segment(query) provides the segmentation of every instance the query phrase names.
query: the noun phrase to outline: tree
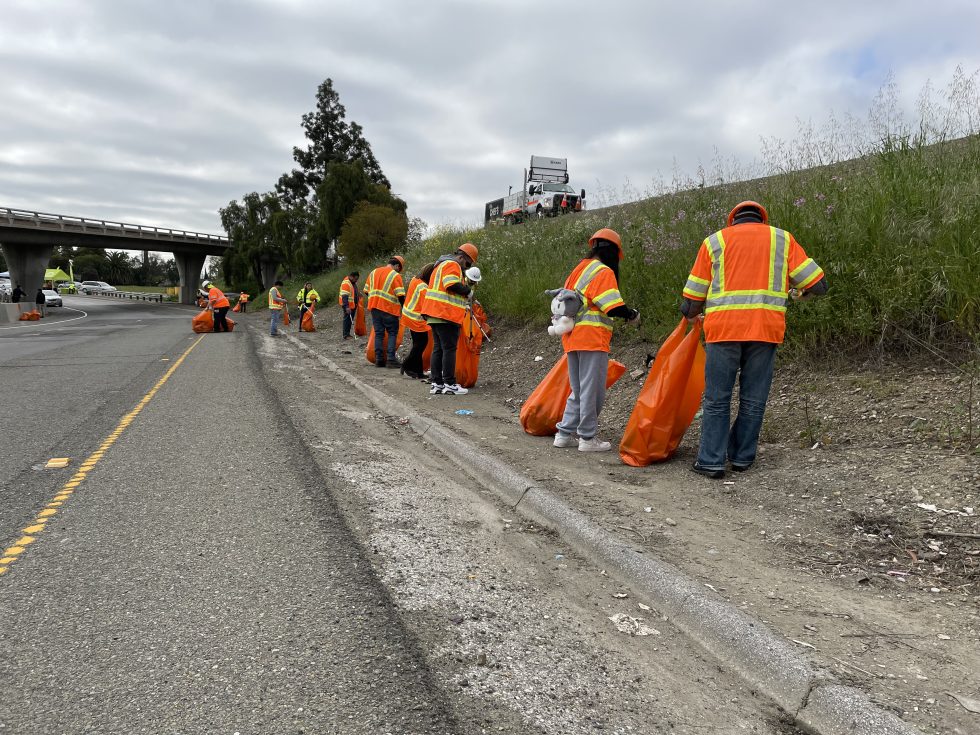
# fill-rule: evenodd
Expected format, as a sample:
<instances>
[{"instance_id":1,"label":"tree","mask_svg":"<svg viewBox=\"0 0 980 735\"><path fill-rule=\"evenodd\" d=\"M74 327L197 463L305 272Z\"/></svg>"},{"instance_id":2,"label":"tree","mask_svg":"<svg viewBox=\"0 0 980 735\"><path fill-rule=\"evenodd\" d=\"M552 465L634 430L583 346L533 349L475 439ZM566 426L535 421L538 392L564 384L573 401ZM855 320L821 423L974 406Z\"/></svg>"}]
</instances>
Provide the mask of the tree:
<instances>
[{"instance_id":1,"label":"tree","mask_svg":"<svg viewBox=\"0 0 980 735\"><path fill-rule=\"evenodd\" d=\"M117 284L130 284L133 279L133 271L128 254L122 251L116 251L107 253L103 272L103 278L109 282Z\"/></svg>"},{"instance_id":2,"label":"tree","mask_svg":"<svg viewBox=\"0 0 980 735\"><path fill-rule=\"evenodd\" d=\"M355 122L346 122L346 109L340 102L338 93L334 90L332 80L328 78L318 86L316 97L316 109L302 116L302 126L309 144L305 149L294 146L293 157L300 167L282 175L275 189L289 208L300 200L309 198L310 192L315 192L325 177L328 165L334 162L359 162L372 182L390 188L390 183L384 175L363 133L362 127Z\"/></svg>"},{"instance_id":3,"label":"tree","mask_svg":"<svg viewBox=\"0 0 980 735\"><path fill-rule=\"evenodd\" d=\"M225 281L230 285L244 285L257 283L260 289L265 289L262 279L262 263L270 259L280 262L286 260L287 255L283 249L282 239L286 237L287 231L284 227L274 228L271 223L273 215L283 210L279 197L272 193L260 194L253 192L244 196L241 202L233 201L219 211L223 227L233 244L231 251L225 257L221 266Z\"/></svg>"},{"instance_id":4,"label":"tree","mask_svg":"<svg viewBox=\"0 0 980 735\"><path fill-rule=\"evenodd\" d=\"M405 214L386 206L360 201L346 221L341 231L338 249L350 262L363 262L383 254L391 253L404 247L408 229L408 223Z\"/></svg>"}]
</instances>

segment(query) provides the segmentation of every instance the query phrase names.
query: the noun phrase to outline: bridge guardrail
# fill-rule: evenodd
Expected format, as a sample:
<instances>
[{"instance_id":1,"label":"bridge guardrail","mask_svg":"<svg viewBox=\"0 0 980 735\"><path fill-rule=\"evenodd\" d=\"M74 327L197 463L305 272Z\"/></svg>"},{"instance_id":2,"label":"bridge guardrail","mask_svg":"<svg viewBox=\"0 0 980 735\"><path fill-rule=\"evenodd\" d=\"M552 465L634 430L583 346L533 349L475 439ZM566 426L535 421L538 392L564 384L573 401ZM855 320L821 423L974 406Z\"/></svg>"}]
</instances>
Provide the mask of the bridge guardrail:
<instances>
[{"instance_id":1,"label":"bridge guardrail","mask_svg":"<svg viewBox=\"0 0 980 735\"><path fill-rule=\"evenodd\" d=\"M162 293L154 292L102 291L104 292L96 292L89 294L81 293L78 295L93 296L105 296L122 299L153 301L163 303L166 295Z\"/></svg>"},{"instance_id":2,"label":"bridge guardrail","mask_svg":"<svg viewBox=\"0 0 980 735\"><path fill-rule=\"evenodd\" d=\"M0 226L32 226L39 229L103 234L150 240L157 239L180 240L197 243L214 243L227 245L229 241L227 237L203 233L159 227L124 223L105 220L71 216L0 207Z\"/></svg>"}]
</instances>

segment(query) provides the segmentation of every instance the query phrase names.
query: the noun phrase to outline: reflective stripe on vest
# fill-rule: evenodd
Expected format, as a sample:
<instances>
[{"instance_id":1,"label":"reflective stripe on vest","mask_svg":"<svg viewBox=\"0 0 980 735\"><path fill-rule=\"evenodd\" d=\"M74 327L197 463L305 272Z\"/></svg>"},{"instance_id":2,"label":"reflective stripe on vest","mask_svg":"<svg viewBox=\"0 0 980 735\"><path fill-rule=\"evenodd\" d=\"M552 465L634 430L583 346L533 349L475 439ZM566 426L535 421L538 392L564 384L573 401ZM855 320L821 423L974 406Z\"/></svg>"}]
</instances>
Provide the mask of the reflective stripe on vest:
<instances>
[{"instance_id":1,"label":"reflective stripe on vest","mask_svg":"<svg viewBox=\"0 0 980 735\"><path fill-rule=\"evenodd\" d=\"M410 295L402 309L402 315L409 319L417 321L421 319L421 314L419 310L420 303L425 296L428 290L425 282L420 282Z\"/></svg>"},{"instance_id":2,"label":"reflective stripe on vest","mask_svg":"<svg viewBox=\"0 0 980 735\"><path fill-rule=\"evenodd\" d=\"M583 271L579 276L574 286L574 290L583 296L583 304L584 314L576 317L575 328L581 326L613 330L613 321L602 312L598 307L616 301L618 292L614 289L601 294L592 301L584 296L585 290L601 269L607 267L598 260L593 260Z\"/></svg>"},{"instance_id":3,"label":"reflective stripe on vest","mask_svg":"<svg viewBox=\"0 0 980 735\"><path fill-rule=\"evenodd\" d=\"M450 285L461 282L461 279L453 274L444 277L444 271L456 262L452 260L447 260L438 265L431 278L432 287L427 290L423 304L423 313L440 318L461 323L467 310L468 302L467 298L444 290ZM432 311L427 306L432 301L436 308Z\"/></svg>"},{"instance_id":4,"label":"reflective stripe on vest","mask_svg":"<svg viewBox=\"0 0 980 735\"><path fill-rule=\"evenodd\" d=\"M357 306L353 303L354 299L353 285L348 278L345 277L341 284L338 299L338 304L343 306L343 296L347 295L349 300L349 304L352 308Z\"/></svg>"},{"instance_id":5,"label":"reflective stripe on vest","mask_svg":"<svg viewBox=\"0 0 980 735\"><path fill-rule=\"evenodd\" d=\"M389 303L396 307L400 307L400 303L396 295L393 293L392 284L398 272L388 266L382 266L389 268L388 272L382 286L377 286L378 272L380 268L372 271L369 275L366 291L368 292L369 300L376 298Z\"/></svg>"},{"instance_id":6,"label":"reflective stripe on vest","mask_svg":"<svg viewBox=\"0 0 980 735\"><path fill-rule=\"evenodd\" d=\"M712 278L706 299L704 313L753 309L760 309L784 313L786 309L787 291L786 287L789 256L790 238L786 231L770 226L770 245L767 289L725 290L725 268L724 264L726 244L720 231L713 234L706 240L712 267ZM694 279L696 287L700 286L699 279ZM686 289L692 285L690 277Z\"/></svg>"}]
</instances>

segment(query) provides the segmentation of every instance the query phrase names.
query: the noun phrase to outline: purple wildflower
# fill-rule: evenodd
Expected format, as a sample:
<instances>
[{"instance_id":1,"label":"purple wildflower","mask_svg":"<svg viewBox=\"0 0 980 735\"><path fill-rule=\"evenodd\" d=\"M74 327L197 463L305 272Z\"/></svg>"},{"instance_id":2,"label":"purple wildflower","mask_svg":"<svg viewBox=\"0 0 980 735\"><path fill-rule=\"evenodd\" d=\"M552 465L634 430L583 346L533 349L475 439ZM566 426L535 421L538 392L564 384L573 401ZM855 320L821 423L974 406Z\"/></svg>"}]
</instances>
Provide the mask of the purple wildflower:
<instances>
[{"instance_id":1,"label":"purple wildflower","mask_svg":"<svg viewBox=\"0 0 980 735\"><path fill-rule=\"evenodd\" d=\"M834 205L828 205L825 211L827 216L829 216L833 213L835 209Z\"/></svg>"},{"instance_id":2,"label":"purple wildflower","mask_svg":"<svg viewBox=\"0 0 980 735\"><path fill-rule=\"evenodd\" d=\"M805 198L801 197L794 201L794 206L797 207L802 207L805 203L806 202Z\"/></svg>"},{"instance_id":3,"label":"purple wildflower","mask_svg":"<svg viewBox=\"0 0 980 735\"><path fill-rule=\"evenodd\" d=\"M826 197L823 193L817 193L815 198L819 201L823 201L827 198Z\"/></svg>"}]
</instances>

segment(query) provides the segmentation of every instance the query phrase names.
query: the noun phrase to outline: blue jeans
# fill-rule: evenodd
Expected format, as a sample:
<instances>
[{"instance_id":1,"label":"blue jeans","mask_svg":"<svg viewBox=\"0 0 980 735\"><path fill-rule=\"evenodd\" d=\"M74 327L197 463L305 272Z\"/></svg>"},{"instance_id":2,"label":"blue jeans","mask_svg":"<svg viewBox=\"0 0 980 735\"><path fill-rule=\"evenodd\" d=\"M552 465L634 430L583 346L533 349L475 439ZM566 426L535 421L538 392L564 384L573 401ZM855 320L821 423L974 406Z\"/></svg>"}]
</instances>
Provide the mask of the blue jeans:
<instances>
[{"instance_id":1,"label":"blue jeans","mask_svg":"<svg viewBox=\"0 0 980 735\"><path fill-rule=\"evenodd\" d=\"M726 458L734 465L748 468L756 458L758 441L772 380L775 355L777 345L773 343L747 341L707 343L706 348L705 386L701 438L697 461L703 467L710 470L725 470ZM739 380L739 405L736 421L730 425L730 411L732 394L737 375Z\"/></svg>"},{"instance_id":2,"label":"blue jeans","mask_svg":"<svg viewBox=\"0 0 980 735\"><path fill-rule=\"evenodd\" d=\"M270 335L277 335L278 331L278 327L280 323L282 315L282 309L270 309L271 318L270 331Z\"/></svg>"},{"instance_id":3,"label":"blue jeans","mask_svg":"<svg viewBox=\"0 0 980 735\"><path fill-rule=\"evenodd\" d=\"M396 351L396 343L399 324L399 317L377 309L372 309L371 313L375 336L375 361L384 363L386 354L388 362L397 360ZM385 351L385 335L387 331L387 348Z\"/></svg>"}]
</instances>

